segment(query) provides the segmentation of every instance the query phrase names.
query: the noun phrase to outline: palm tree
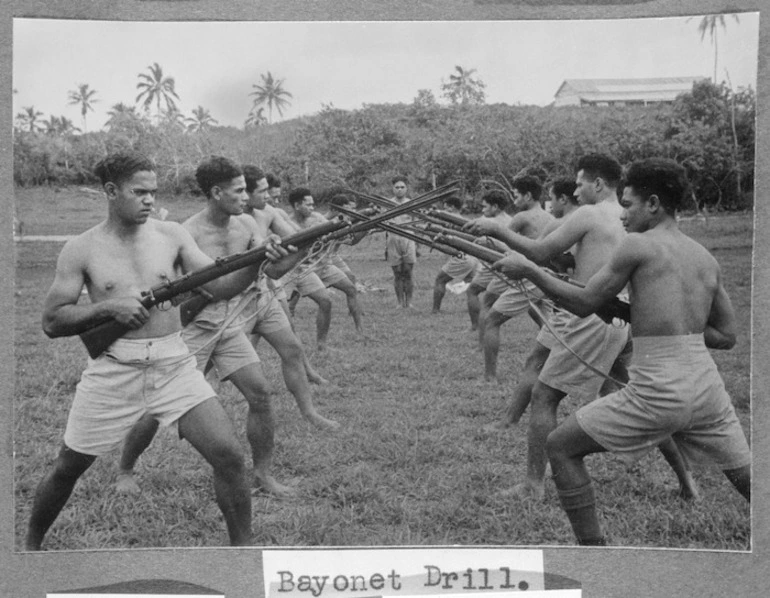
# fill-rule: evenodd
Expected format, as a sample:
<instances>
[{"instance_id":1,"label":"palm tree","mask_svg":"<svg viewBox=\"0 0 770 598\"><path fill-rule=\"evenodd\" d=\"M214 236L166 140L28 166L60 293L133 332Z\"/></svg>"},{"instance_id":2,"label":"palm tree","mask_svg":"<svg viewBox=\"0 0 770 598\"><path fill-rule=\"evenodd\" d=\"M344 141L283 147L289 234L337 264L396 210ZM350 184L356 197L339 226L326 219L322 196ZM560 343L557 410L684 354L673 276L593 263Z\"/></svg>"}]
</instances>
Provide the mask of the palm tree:
<instances>
[{"instance_id":1,"label":"palm tree","mask_svg":"<svg viewBox=\"0 0 770 598\"><path fill-rule=\"evenodd\" d=\"M698 27L702 42L708 34L714 47L714 62L713 83L717 84L718 47L718 33L719 29L726 29L725 14L707 15L701 18ZM738 23L740 18L735 14L729 15Z\"/></svg>"},{"instance_id":2,"label":"palm tree","mask_svg":"<svg viewBox=\"0 0 770 598\"><path fill-rule=\"evenodd\" d=\"M486 86L480 79L474 77L475 69L465 69L460 66L455 66L455 72L449 76L449 83L442 83L442 89L446 98L448 98L453 105L458 105L483 104L485 100L485 94L484 90Z\"/></svg>"},{"instance_id":3,"label":"palm tree","mask_svg":"<svg viewBox=\"0 0 770 598\"><path fill-rule=\"evenodd\" d=\"M175 91L175 81L173 77L164 77L162 68L157 62L152 65L147 67L150 73L139 73L139 82L136 86L140 91L135 100L136 104L142 100L145 111L149 111L149 107L155 102L157 111L156 115L160 120L161 110L161 101L165 104L166 112L173 112L177 111L177 107L174 98L179 101L179 97Z\"/></svg>"},{"instance_id":4,"label":"palm tree","mask_svg":"<svg viewBox=\"0 0 770 598\"><path fill-rule=\"evenodd\" d=\"M77 90L71 91L69 93L69 105L80 105L81 113L83 119L84 131L87 131L86 120L87 111L94 111L92 103L99 101L93 97L97 94L96 90L89 89L89 84L79 84Z\"/></svg>"},{"instance_id":5,"label":"palm tree","mask_svg":"<svg viewBox=\"0 0 770 598\"><path fill-rule=\"evenodd\" d=\"M136 107L119 102L119 103L114 104L108 112L108 119L105 123L105 127L109 130L119 127L127 122L131 122L135 120L139 120L140 116L136 111Z\"/></svg>"},{"instance_id":6,"label":"palm tree","mask_svg":"<svg viewBox=\"0 0 770 598\"><path fill-rule=\"evenodd\" d=\"M263 83L260 85L255 84L251 86L256 90L248 94L254 96L253 109L261 105L266 104L268 108L268 122L272 122L272 112L274 107L282 117L283 108L291 104L287 98L293 97L291 93L282 88L284 79L274 79L270 71L265 75L260 75Z\"/></svg>"},{"instance_id":7,"label":"palm tree","mask_svg":"<svg viewBox=\"0 0 770 598\"><path fill-rule=\"evenodd\" d=\"M185 119L188 131L193 132L201 132L215 124L219 124L217 120L211 117L209 110L205 109L200 105L192 111L192 116Z\"/></svg>"},{"instance_id":8,"label":"palm tree","mask_svg":"<svg viewBox=\"0 0 770 598\"><path fill-rule=\"evenodd\" d=\"M18 113L15 118L24 126L28 127L29 132L34 132L40 130L40 127L38 123L39 119L43 116L42 112L35 110L34 106L27 107L23 107L24 112Z\"/></svg>"},{"instance_id":9,"label":"palm tree","mask_svg":"<svg viewBox=\"0 0 770 598\"><path fill-rule=\"evenodd\" d=\"M58 117L51 115L48 121L43 121L43 125L45 126L45 131L48 135L65 137L80 131L80 129L74 126L73 121L63 116Z\"/></svg>"},{"instance_id":10,"label":"palm tree","mask_svg":"<svg viewBox=\"0 0 770 598\"><path fill-rule=\"evenodd\" d=\"M253 127L257 127L263 125L267 123L267 118L264 114L264 109L265 108L261 107L257 110L251 110L248 115L244 125L246 128Z\"/></svg>"}]
</instances>

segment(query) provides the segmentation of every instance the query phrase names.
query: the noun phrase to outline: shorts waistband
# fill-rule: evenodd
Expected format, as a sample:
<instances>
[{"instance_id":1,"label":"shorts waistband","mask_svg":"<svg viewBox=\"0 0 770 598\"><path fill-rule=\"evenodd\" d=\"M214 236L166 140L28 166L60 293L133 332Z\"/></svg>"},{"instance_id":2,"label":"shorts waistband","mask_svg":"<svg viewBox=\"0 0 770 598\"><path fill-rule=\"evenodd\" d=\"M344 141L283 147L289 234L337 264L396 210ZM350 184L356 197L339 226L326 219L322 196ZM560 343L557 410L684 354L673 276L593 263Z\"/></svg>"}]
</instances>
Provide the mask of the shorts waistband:
<instances>
[{"instance_id":1,"label":"shorts waistband","mask_svg":"<svg viewBox=\"0 0 770 598\"><path fill-rule=\"evenodd\" d=\"M183 356L190 352L181 337L181 333L178 331L165 336L148 338L121 338L114 342L105 353L106 357L121 363L133 364L150 363L160 359Z\"/></svg>"},{"instance_id":2,"label":"shorts waistband","mask_svg":"<svg viewBox=\"0 0 770 598\"><path fill-rule=\"evenodd\" d=\"M701 332L700 334L661 336L647 336L633 337L633 355L636 360L640 360L652 358L672 358L681 357L683 350L690 353L697 352L708 352L705 343L704 336Z\"/></svg>"}]
</instances>

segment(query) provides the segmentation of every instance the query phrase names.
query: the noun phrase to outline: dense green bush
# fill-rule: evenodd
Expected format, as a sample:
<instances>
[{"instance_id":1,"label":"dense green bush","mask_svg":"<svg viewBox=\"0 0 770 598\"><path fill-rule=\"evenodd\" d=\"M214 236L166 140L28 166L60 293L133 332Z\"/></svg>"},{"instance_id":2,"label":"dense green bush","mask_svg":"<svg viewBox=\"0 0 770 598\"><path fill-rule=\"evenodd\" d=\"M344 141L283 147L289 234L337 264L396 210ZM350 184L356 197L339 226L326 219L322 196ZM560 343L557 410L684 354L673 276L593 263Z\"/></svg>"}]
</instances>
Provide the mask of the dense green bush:
<instances>
[{"instance_id":1,"label":"dense green bush","mask_svg":"<svg viewBox=\"0 0 770 598\"><path fill-rule=\"evenodd\" d=\"M658 156L674 158L688 169L698 208L736 210L752 207L755 98L752 90L737 92L703 81L668 106L588 107L548 107L496 105L445 106L420 96L410 105L367 105L352 111L326 107L316 115L270 125L244 128L211 127L193 133L171 118L154 124L147 118L129 114L110 123L108 130L83 134L53 135L41 132L15 131L14 175L17 185L66 184L95 182L90 172L95 162L107 152L125 148L139 150L158 162L160 184L165 192L191 192L194 188L192 174L197 163L206 156L217 153L279 173L287 186L308 185L321 197L331 187L350 187L364 191L387 189L393 174L407 173L416 193L460 178L469 196L477 195L490 179L507 186L517 173L536 167L549 176L572 175L579 156L592 151L607 152L624 164L639 158Z\"/></svg>"}]
</instances>

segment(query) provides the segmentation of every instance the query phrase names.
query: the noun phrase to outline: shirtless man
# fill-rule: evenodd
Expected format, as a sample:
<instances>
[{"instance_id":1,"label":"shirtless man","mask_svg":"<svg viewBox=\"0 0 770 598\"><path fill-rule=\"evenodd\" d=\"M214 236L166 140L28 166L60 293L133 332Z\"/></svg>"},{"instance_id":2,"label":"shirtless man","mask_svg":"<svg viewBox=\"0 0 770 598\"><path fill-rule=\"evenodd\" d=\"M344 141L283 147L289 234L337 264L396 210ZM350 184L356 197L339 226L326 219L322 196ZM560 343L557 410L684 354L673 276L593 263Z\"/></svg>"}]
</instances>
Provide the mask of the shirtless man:
<instances>
[{"instance_id":1,"label":"shirtless man","mask_svg":"<svg viewBox=\"0 0 770 598\"><path fill-rule=\"evenodd\" d=\"M487 287L481 299L483 316L479 322L479 336L484 355L486 381L497 381L497 365L500 342L500 327L513 317L528 311L530 298L536 299L539 294L533 285L522 285L523 288L513 287L496 278ZM533 239L539 237L541 233L555 218L543 209L540 200L542 187L538 179L532 176L526 175L516 178L512 183L513 203L517 211L513 216L509 225L511 231Z\"/></svg>"},{"instance_id":2,"label":"shirtless man","mask_svg":"<svg viewBox=\"0 0 770 598\"><path fill-rule=\"evenodd\" d=\"M288 214L280 208L281 182L275 175L269 173L265 175L268 185L267 194L259 193L254 193L256 186L255 174L263 172L257 166L243 166L249 197L244 211L255 219L260 230L266 236L270 233L276 234L283 237L297 232L297 227L290 222ZM268 287L275 293L275 297L286 315L293 330L294 326L292 314L285 289L281 281L275 281L267 278ZM307 378L310 383L318 385L328 384L327 380L320 375L312 366L300 341L302 356ZM255 347L259 339L259 335L252 335L251 340ZM292 282L289 289L295 289L296 285Z\"/></svg>"},{"instance_id":3,"label":"shirtless man","mask_svg":"<svg viewBox=\"0 0 770 598\"><path fill-rule=\"evenodd\" d=\"M255 301L254 293L245 294L238 292L208 305L183 329L182 338L196 358L199 370L203 370L211 362L220 380L230 380L243 396L248 404L247 437L251 448L255 487L277 496L293 496L295 490L276 481L271 472L274 447L274 422L270 399L270 389L257 354L243 331L244 318L243 311L249 303ZM266 240L260 234L254 219L242 212L247 199L246 184L241 168L225 157L212 157L200 164L195 174L199 187L208 199L207 207L190 217L183 225L203 252L211 258L215 258L244 251L263 244ZM122 485L128 484L134 464L155 433L151 422L145 417L134 429L126 443L121 460ZM281 240L276 235L267 240ZM267 271L271 276L278 271Z\"/></svg>"},{"instance_id":4,"label":"shirtless man","mask_svg":"<svg viewBox=\"0 0 770 598\"><path fill-rule=\"evenodd\" d=\"M485 292L487 285L497 278L489 268L481 266L474 275L466 292L470 317L473 330L483 330L482 320L483 316L480 295ZM481 202L482 210L482 217L496 222L503 227L509 227L513 218L505 210L508 205L508 200L504 192L494 190L487 192L482 198ZM481 333L478 338L481 342Z\"/></svg>"},{"instance_id":5,"label":"shirtless man","mask_svg":"<svg viewBox=\"0 0 770 598\"><path fill-rule=\"evenodd\" d=\"M48 337L75 335L111 318L130 329L101 356L90 360L76 389L65 432L63 445L53 467L36 489L26 540L27 550L40 550L45 534L61 511L79 478L97 458L118 447L134 424L147 412L164 425L172 425L213 466L216 500L225 518L231 545L248 545L251 539L251 503L243 455L231 421L200 372L181 337L179 310L173 307L146 309L140 302L142 292L175 277L178 269L188 272L208 266L214 261L200 250L191 235L179 224L150 218L157 191L157 179L154 164L144 156L130 152L110 155L97 165L94 171L101 181L109 206L106 220L66 243L59 257L55 279L44 301L43 328ZM245 289L258 270L249 267L209 283L205 288L217 298ZM87 289L91 301L79 302L83 286Z\"/></svg>"},{"instance_id":6,"label":"shirtless man","mask_svg":"<svg viewBox=\"0 0 770 598\"><path fill-rule=\"evenodd\" d=\"M283 378L288 389L294 397L302 415L311 423L319 427L334 430L340 427L338 423L323 417L318 413L313 403L308 371L312 373L316 379L320 378L309 365L303 348L291 325L288 315L288 306L284 310L276 297L275 288L271 280L265 280L265 286L260 290L246 323L246 331L251 337L252 346L256 346L258 340L261 336L275 349L281 360ZM242 166L244 174L248 199L244 212L254 218L257 228L257 239L267 239L271 233L283 237L293 234L294 230L266 201L268 185L265 175L260 169L252 165Z\"/></svg>"},{"instance_id":7,"label":"shirtless man","mask_svg":"<svg viewBox=\"0 0 770 598\"><path fill-rule=\"evenodd\" d=\"M410 308L414 289L413 270L417 257L417 251L415 242L392 234L386 234L386 258L393 271L394 281L394 289L397 300L398 306L404 308ZM390 200L400 205L411 200L408 196L408 181L406 177L398 175L392 178L391 182L394 196ZM411 218L405 215L393 219L392 223L397 225L406 222Z\"/></svg>"},{"instance_id":8,"label":"shirtless man","mask_svg":"<svg viewBox=\"0 0 770 598\"><path fill-rule=\"evenodd\" d=\"M342 291L345 295L349 312L353 320L356 331L362 336L363 332L361 318L361 312L357 297L357 289L351 280L338 268L331 263L328 259L324 258L317 266L316 273L326 287L333 287ZM289 196L289 202L294 212L290 216L291 221L301 229L307 229L327 222L326 218L315 210L315 202L309 189L300 187L293 190ZM319 339L319 348L323 347Z\"/></svg>"},{"instance_id":9,"label":"shirtless man","mask_svg":"<svg viewBox=\"0 0 770 598\"><path fill-rule=\"evenodd\" d=\"M597 370L606 374L628 340L628 327L608 324L594 314L586 318L571 316L560 331L565 345L553 346L533 389L528 435L527 479L513 488L510 493L543 497L546 462L545 444L548 434L556 427L557 409L560 402L568 394L579 401L586 402L596 398L603 379L571 352L568 347ZM612 157L592 153L579 159L575 193L582 205L564 223L543 239L531 239L487 218L475 220L466 226L477 234L490 234L537 263L544 264L574 247L575 268L573 278L583 284L607 263L626 234L619 220L621 211L616 191L621 175L621 167Z\"/></svg>"},{"instance_id":10,"label":"shirtless man","mask_svg":"<svg viewBox=\"0 0 770 598\"><path fill-rule=\"evenodd\" d=\"M454 280L460 280L470 283L470 282L480 266L478 260L470 255L451 256L441 268L434 281L433 301L432 314L440 313L442 301L446 293L446 285ZM456 196L452 196L444 200L444 210L450 213L460 214L462 207L462 200ZM466 291L466 298L469 314L471 313L470 296Z\"/></svg>"},{"instance_id":11,"label":"shirtless man","mask_svg":"<svg viewBox=\"0 0 770 598\"><path fill-rule=\"evenodd\" d=\"M517 424L531 402L531 394L540 372L550 352L550 348L556 340L547 326L542 326L532 349L526 359L524 368L520 375L518 383L514 389L511 399L505 411L503 418L485 427L486 431L502 430ZM551 212L554 218L541 232L540 237L545 237L568 218L579 205L575 192L576 186L573 179L560 178L550 183L548 192L551 202ZM564 257L560 256L557 262L551 261L552 269L558 272L571 273L571 264L566 264ZM558 309L549 315L549 325L557 330L566 313Z\"/></svg>"},{"instance_id":12,"label":"shirtless man","mask_svg":"<svg viewBox=\"0 0 770 598\"><path fill-rule=\"evenodd\" d=\"M687 182L684 169L669 160L652 158L634 163L628 168L622 202L622 225L629 231L609 260L581 289L551 277L523 256L506 257L495 265L511 275L528 278L567 309L584 316L595 312L602 304L630 285L634 348L628 387L581 407L548 436L547 449L559 497L580 545L605 545L595 509L593 488L583 460L589 454L612 451L631 463L670 435L687 457L707 457L718 465L741 495L750 500L750 450L739 421L708 349L729 349L735 345L735 314L721 280L720 266L707 250L677 229L676 212L686 201Z\"/></svg>"}]
</instances>

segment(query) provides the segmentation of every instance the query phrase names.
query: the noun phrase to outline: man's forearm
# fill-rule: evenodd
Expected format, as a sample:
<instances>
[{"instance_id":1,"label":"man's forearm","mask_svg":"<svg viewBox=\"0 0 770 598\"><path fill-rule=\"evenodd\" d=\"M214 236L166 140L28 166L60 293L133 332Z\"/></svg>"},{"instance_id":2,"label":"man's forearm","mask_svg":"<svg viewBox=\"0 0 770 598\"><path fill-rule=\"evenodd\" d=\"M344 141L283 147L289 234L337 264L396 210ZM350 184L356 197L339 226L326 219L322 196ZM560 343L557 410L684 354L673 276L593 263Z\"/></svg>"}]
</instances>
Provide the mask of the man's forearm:
<instances>
[{"instance_id":1,"label":"man's forearm","mask_svg":"<svg viewBox=\"0 0 770 598\"><path fill-rule=\"evenodd\" d=\"M546 253L548 252L543 251L539 243L535 240L515 232L507 228L500 228L489 234L503 242L511 248L538 264L543 264L552 257Z\"/></svg>"},{"instance_id":2,"label":"man's forearm","mask_svg":"<svg viewBox=\"0 0 770 598\"><path fill-rule=\"evenodd\" d=\"M584 317L596 312L601 304L593 299L592 295L588 293L584 287L577 286L551 275L533 263L526 271L525 276L561 307L573 314Z\"/></svg>"}]
</instances>

